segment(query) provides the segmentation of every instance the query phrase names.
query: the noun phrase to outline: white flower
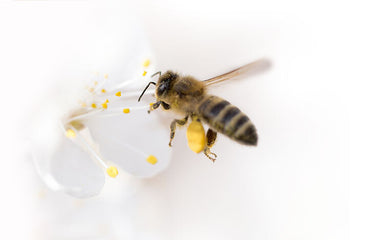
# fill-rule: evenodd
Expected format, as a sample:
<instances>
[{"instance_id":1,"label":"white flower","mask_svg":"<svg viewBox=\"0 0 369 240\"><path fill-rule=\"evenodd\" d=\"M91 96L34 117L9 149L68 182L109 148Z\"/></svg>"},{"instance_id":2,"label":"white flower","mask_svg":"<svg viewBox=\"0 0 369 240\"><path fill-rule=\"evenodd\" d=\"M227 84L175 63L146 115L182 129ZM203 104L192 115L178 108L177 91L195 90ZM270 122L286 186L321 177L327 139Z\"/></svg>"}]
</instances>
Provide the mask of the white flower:
<instances>
[{"instance_id":1,"label":"white flower","mask_svg":"<svg viewBox=\"0 0 369 240\"><path fill-rule=\"evenodd\" d=\"M49 90L46 97L42 98L33 117L34 126L31 134L33 158L38 172L47 186L56 191L63 191L75 197L89 197L100 193L107 176L115 177L122 170L138 177L150 177L160 172L168 165L170 157L170 148L168 147L169 129L162 121L160 113L155 112L148 114L149 105L154 99L149 92L139 104L137 100L143 89L151 79L150 77L154 70L152 55L144 36L133 22L125 22L129 17L124 18L124 13L108 4L96 3L84 12L73 13L68 17L75 20L68 31L63 29L68 38L59 42L58 47L65 49L64 55L49 56L56 68L43 76L44 80L56 82ZM78 33L72 46L64 43L74 31ZM86 27L82 33L79 32L82 27ZM92 74L92 70L100 72ZM61 11L55 10L56 15Z\"/></svg>"}]
</instances>

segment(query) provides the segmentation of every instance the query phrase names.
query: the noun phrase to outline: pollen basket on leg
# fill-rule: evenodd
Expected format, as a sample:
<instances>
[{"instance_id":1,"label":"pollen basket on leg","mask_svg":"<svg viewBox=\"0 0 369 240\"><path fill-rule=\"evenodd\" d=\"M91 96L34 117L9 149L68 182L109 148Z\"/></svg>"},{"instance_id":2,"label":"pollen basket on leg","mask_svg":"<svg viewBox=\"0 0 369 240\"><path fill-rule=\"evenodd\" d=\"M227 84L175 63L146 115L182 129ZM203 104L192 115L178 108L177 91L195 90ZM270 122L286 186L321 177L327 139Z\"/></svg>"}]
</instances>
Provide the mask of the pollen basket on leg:
<instances>
[{"instance_id":1,"label":"pollen basket on leg","mask_svg":"<svg viewBox=\"0 0 369 240\"><path fill-rule=\"evenodd\" d=\"M199 153L203 151L205 147L205 139L206 141L205 132L203 126L200 121L196 121L196 119L194 122L193 120L187 129L187 135L188 145L190 149L196 153Z\"/></svg>"}]
</instances>

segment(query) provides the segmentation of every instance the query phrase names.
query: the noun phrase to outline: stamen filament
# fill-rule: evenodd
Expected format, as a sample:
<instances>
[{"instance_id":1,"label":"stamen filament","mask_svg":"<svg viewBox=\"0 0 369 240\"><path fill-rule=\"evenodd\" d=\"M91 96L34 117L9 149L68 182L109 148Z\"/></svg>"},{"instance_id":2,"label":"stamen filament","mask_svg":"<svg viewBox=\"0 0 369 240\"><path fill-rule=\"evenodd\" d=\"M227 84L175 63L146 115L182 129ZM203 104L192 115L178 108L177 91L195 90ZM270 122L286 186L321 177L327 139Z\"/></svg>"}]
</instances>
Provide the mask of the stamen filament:
<instances>
[{"instance_id":1,"label":"stamen filament","mask_svg":"<svg viewBox=\"0 0 369 240\"><path fill-rule=\"evenodd\" d=\"M68 126L68 128L74 131L76 137L73 139L77 140L81 141L80 142L91 155L97 160L99 164L106 169L108 168L108 166L104 160L102 158L95 150L79 132L72 126ZM64 126L63 125L64 133L66 130Z\"/></svg>"}]
</instances>

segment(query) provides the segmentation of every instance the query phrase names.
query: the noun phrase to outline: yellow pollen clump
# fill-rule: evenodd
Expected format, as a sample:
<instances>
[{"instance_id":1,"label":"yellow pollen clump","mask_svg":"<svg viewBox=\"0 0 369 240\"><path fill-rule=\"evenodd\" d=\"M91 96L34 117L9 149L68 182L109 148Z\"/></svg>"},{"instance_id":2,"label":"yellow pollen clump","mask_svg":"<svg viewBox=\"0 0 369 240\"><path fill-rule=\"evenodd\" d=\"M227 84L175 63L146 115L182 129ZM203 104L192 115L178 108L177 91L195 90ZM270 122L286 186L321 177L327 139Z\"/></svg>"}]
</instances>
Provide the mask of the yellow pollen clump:
<instances>
[{"instance_id":1,"label":"yellow pollen clump","mask_svg":"<svg viewBox=\"0 0 369 240\"><path fill-rule=\"evenodd\" d=\"M107 109L108 105L107 107L107 102L105 102L100 105L105 109Z\"/></svg>"},{"instance_id":2,"label":"yellow pollen clump","mask_svg":"<svg viewBox=\"0 0 369 240\"><path fill-rule=\"evenodd\" d=\"M123 111L123 113L127 113L125 114L130 113L130 109L128 108L124 108Z\"/></svg>"},{"instance_id":3,"label":"yellow pollen clump","mask_svg":"<svg viewBox=\"0 0 369 240\"><path fill-rule=\"evenodd\" d=\"M105 103L109 103L109 100L107 99L106 98Z\"/></svg>"},{"instance_id":4,"label":"yellow pollen clump","mask_svg":"<svg viewBox=\"0 0 369 240\"><path fill-rule=\"evenodd\" d=\"M106 171L109 176L113 178L115 178L118 174L118 169L116 167L112 166L111 166L107 168Z\"/></svg>"},{"instance_id":5,"label":"yellow pollen clump","mask_svg":"<svg viewBox=\"0 0 369 240\"><path fill-rule=\"evenodd\" d=\"M96 104L94 103L92 103L91 106L93 108L97 108Z\"/></svg>"},{"instance_id":6,"label":"yellow pollen clump","mask_svg":"<svg viewBox=\"0 0 369 240\"><path fill-rule=\"evenodd\" d=\"M152 155L149 155L146 159L147 162L153 165L157 163L158 161L156 157Z\"/></svg>"},{"instance_id":7,"label":"yellow pollen clump","mask_svg":"<svg viewBox=\"0 0 369 240\"><path fill-rule=\"evenodd\" d=\"M105 89L101 89L102 94L103 93L106 93L106 90Z\"/></svg>"},{"instance_id":8,"label":"yellow pollen clump","mask_svg":"<svg viewBox=\"0 0 369 240\"><path fill-rule=\"evenodd\" d=\"M143 66L145 67L148 67L150 65L150 61L151 60L147 59L143 62Z\"/></svg>"},{"instance_id":9,"label":"yellow pollen clump","mask_svg":"<svg viewBox=\"0 0 369 240\"><path fill-rule=\"evenodd\" d=\"M145 76L146 76L147 72L148 71L144 71L142 75Z\"/></svg>"},{"instance_id":10,"label":"yellow pollen clump","mask_svg":"<svg viewBox=\"0 0 369 240\"><path fill-rule=\"evenodd\" d=\"M104 74L104 79L107 79L108 78L108 74Z\"/></svg>"},{"instance_id":11,"label":"yellow pollen clump","mask_svg":"<svg viewBox=\"0 0 369 240\"><path fill-rule=\"evenodd\" d=\"M65 135L66 137L71 138L75 138L76 137L76 133L75 132L73 129L68 129L67 131L66 129Z\"/></svg>"},{"instance_id":12,"label":"yellow pollen clump","mask_svg":"<svg viewBox=\"0 0 369 240\"><path fill-rule=\"evenodd\" d=\"M200 121L192 121L188 128L187 129L187 135L188 145L190 149L196 153L199 153L203 151L205 147L205 142L206 138L205 135L205 131Z\"/></svg>"},{"instance_id":13,"label":"yellow pollen clump","mask_svg":"<svg viewBox=\"0 0 369 240\"><path fill-rule=\"evenodd\" d=\"M120 97L121 95L121 91L118 92L114 94L117 96Z\"/></svg>"}]
</instances>

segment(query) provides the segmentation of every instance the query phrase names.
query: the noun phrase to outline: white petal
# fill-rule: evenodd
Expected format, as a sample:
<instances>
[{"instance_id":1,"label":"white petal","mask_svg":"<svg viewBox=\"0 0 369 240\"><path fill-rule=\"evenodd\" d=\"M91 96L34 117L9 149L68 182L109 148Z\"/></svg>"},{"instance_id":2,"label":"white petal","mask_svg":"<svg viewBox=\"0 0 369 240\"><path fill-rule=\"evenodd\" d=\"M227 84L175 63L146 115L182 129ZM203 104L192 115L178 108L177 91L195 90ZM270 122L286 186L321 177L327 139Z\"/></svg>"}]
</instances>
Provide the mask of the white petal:
<instances>
[{"instance_id":1,"label":"white petal","mask_svg":"<svg viewBox=\"0 0 369 240\"><path fill-rule=\"evenodd\" d=\"M168 145L169 139L169 125L162 119L159 111L148 114L146 110L132 111L131 113L113 117L96 118L89 120L87 124L94 139L99 146L99 150L106 160L116 163L122 169L136 176L145 177L149 177L157 174L163 170L168 166L171 156L171 149ZM158 161L156 164L151 164L146 161L147 155L154 155ZM141 105L145 103L138 103L136 98L126 102L127 106L132 105ZM145 155L136 152L138 151L147 154ZM137 149L132 151L132 147Z\"/></svg>"},{"instance_id":2,"label":"white petal","mask_svg":"<svg viewBox=\"0 0 369 240\"><path fill-rule=\"evenodd\" d=\"M88 154L81 149L81 148L66 137L61 136L58 145L55 147L53 152L45 151L44 146L33 146L32 150L33 152L33 158L37 169L41 177L50 188L56 191L63 191L73 196L82 198L97 195L101 190L104 185L105 179L104 171L92 160Z\"/></svg>"}]
</instances>

